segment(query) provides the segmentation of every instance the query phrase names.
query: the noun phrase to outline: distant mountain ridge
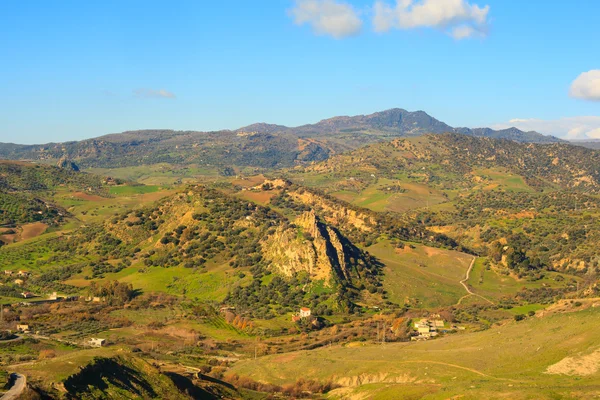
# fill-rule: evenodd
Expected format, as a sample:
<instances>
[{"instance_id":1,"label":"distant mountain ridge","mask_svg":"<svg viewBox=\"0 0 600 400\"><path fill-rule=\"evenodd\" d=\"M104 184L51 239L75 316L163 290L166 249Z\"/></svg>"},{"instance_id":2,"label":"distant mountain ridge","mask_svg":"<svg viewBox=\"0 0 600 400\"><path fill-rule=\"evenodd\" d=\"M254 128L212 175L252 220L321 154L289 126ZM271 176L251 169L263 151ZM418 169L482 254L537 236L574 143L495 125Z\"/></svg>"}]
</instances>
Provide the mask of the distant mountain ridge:
<instances>
[{"instance_id":1,"label":"distant mountain ridge","mask_svg":"<svg viewBox=\"0 0 600 400\"><path fill-rule=\"evenodd\" d=\"M55 163L64 157L82 168L91 167L111 168L162 163L178 165L194 164L213 167L249 166L269 169L287 167L314 161L323 161L333 155L353 150L368 144L396 139L434 133L457 133L472 136L507 139L519 142L538 143L555 143L563 140L533 132L524 132L514 128L498 131L487 128L454 128L434 118L422 111L411 112L396 108L367 115L334 117L315 123L292 128L276 124L258 123L235 130L225 130L213 132L177 131L162 129L123 132L80 141L34 145L23 145L0 143L0 159L45 161Z\"/></svg>"},{"instance_id":2,"label":"distant mountain ridge","mask_svg":"<svg viewBox=\"0 0 600 400\"><path fill-rule=\"evenodd\" d=\"M514 127L502 130L494 130L490 128L470 128L462 127L454 128L422 111L411 112L400 108L394 108L387 110L366 115L348 116L339 116L323 120L315 124L310 124L292 128L279 125L260 123L241 128L235 131L253 131L263 133L288 132L303 136L322 135L328 133L371 131L378 131L395 136L414 136L431 133L459 133L473 136L506 139L522 142L545 143L563 142L561 139L532 131L528 132L522 131Z\"/></svg>"}]
</instances>

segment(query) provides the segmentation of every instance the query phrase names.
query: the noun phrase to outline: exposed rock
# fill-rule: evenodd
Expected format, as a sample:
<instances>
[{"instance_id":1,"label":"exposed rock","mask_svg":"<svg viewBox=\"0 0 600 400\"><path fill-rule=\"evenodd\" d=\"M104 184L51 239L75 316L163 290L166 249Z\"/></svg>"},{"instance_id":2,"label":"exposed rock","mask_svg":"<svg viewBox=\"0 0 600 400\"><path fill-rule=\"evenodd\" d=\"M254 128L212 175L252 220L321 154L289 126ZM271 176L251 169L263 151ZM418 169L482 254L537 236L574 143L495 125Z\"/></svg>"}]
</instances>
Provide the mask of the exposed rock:
<instances>
[{"instance_id":1,"label":"exposed rock","mask_svg":"<svg viewBox=\"0 0 600 400\"><path fill-rule=\"evenodd\" d=\"M351 271L352 266L349 261L349 255L355 254L354 261L357 257L359 250L353 246L335 230L321 222L313 210L298 217L295 222L297 228L280 228L265 241L265 257L269 259L278 272L286 276L292 276L295 272L305 271L309 273L312 279L319 280L324 280L327 285L331 284L334 277L342 280L351 280Z\"/></svg>"},{"instance_id":2,"label":"exposed rock","mask_svg":"<svg viewBox=\"0 0 600 400\"><path fill-rule=\"evenodd\" d=\"M58 161L57 165L59 168L72 170L77 172L80 170L76 163L70 160L65 156L64 156Z\"/></svg>"}]
</instances>

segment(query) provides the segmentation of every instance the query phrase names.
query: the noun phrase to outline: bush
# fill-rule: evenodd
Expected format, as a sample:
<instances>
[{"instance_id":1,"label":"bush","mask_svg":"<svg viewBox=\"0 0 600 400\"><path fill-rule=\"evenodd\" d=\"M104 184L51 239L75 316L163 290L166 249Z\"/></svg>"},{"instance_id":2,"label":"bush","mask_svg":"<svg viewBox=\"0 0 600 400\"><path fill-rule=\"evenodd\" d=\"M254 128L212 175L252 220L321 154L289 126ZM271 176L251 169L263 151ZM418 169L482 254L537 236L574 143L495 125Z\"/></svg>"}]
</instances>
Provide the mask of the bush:
<instances>
[{"instance_id":1,"label":"bush","mask_svg":"<svg viewBox=\"0 0 600 400\"><path fill-rule=\"evenodd\" d=\"M518 314L514 316L515 321L521 321L525 319L525 315L523 314Z\"/></svg>"},{"instance_id":2,"label":"bush","mask_svg":"<svg viewBox=\"0 0 600 400\"><path fill-rule=\"evenodd\" d=\"M54 350L50 349L44 349L40 351L38 357L39 360L50 359L56 357L56 354Z\"/></svg>"}]
</instances>

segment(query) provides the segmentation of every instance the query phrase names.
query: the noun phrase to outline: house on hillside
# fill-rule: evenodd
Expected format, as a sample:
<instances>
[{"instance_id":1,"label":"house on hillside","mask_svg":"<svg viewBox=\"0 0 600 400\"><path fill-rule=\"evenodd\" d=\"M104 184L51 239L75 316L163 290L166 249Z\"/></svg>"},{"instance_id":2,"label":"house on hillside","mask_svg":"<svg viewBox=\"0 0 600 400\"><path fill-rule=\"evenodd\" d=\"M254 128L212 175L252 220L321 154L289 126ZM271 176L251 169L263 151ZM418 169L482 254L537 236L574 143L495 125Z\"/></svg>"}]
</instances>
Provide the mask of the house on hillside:
<instances>
[{"instance_id":1,"label":"house on hillside","mask_svg":"<svg viewBox=\"0 0 600 400\"><path fill-rule=\"evenodd\" d=\"M414 328L415 332L410 340L424 340L429 339L438 335L438 329L442 329L445 324L443 320L436 320L432 321L424 318L414 323Z\"/></svg>"},{"instance_id":2,"label":"house on hillside","mask_svg":"<svg viewBox=\"0 0 600 400\"><path fill-rule=\"evenodd\" d=\"M30 292L22 292L21 295L26 299L36 297L36 295L34 293Z\"/></svg>"},{"instance_id":3,"label":"house on hillside","mask_svg":"<svg viewBox=\"0 0 600 400\"><path fill-rule=\"evenodd\" d=\"M15 279L14 281L14 285L15 284L19 286L23 285L24 281L21 279Z\"/></svg>"},{"instance_id":4,"label":"house on hillside","mask_svg":"<svg viewBox=\"0 0 600 400\"><path fill-rule=\"evenodd\" d=\"M311 312L310 308L302 307L301 309L300 307L299 317L302 318L307 318L311 316Z\"/></svg>"},{"instance_id":5,"label":"house on hillside","mask_svg":"<svg viewBox=\"0 0 600 400\"><path fill-rule=\"evenodd\" d=\"M11 270L6 270L4 271L5 275L10 276L12 276L14 272Z\"/></svg>"},{"instance_id":6,"label":"house on hillside","mask_svg":"<svg viewBox=\"0 0 600 400\"><path fill-rule=\"evenodd\" d=\"M17 274L18 276L23 277L28 277L32 274L28 271L23 270L19 270Z\"/></svg>"},{"instance_id":7,"label":"house on hillside","mask_svg":"<svg viewBox=\"0 0 600 400\"><path fill-rule=\"evenodd\" d=\"M312 314L310 308L305 307L301 307L303 308L300 308L299 313L292 315L292 321L294 322L298 322L304 319L310 318Z\"/></svg>"},{"instance_id":8,"label":"house on hillside","mask_svg":"<svg viewBox=\"0 0 600 400\"><path fill-rule=\"evenodd\" d=\"M29 332L30 329L28 324L17 324L16 327L17 331L22 332Z\"/></svg>"},{"instance_id":9,"label":"house on hillside","mask_svg":"<svg viewBox=\"0 0 600 400\"><path fill-rule=\"evenodd\" d=\"M88 345L92 347L102 347L106 345L106 339L100 338L90 338L88 342Z\"/></svg>"}]
</instances>

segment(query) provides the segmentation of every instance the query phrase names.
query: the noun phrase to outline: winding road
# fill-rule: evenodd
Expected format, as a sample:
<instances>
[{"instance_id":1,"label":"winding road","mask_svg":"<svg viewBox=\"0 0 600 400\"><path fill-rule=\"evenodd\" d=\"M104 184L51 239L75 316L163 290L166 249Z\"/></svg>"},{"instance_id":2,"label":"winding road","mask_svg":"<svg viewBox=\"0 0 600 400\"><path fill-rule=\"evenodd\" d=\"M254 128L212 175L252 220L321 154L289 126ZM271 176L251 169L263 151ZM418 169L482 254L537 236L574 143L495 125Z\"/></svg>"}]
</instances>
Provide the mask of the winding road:
<instances>
[{"instance_id":1,"label":"winding road","mask_svg":"<svg viewBox=\"0 0 600 400\"><path fill-rule=\"evenodd\" d=\"M24 390L26 386L26 376L16 373L12 373L11 378L15 380L10 390L5 393L0 399L1 400L15 400L19 398Z\"/></svg>"},{"instance_id":2,"label":"winding road","mask_svg":"<svg viewBox=\"0 0 600 400\"><path fill-rule=\"evenodd\" d=\"M486 301L491 304L495 304L490 300L480 295L475 293L471 290L467 284L468 281L470 277L470 274L474 266L477 257L473 257L473 259L466 273L466 275L464 279L460 281L460 284L464 287L468 294L460 298L457 304L457 305L461 305L462 300L470 296L475 296L480 298Z\"/></svg>"}]
</instances>

